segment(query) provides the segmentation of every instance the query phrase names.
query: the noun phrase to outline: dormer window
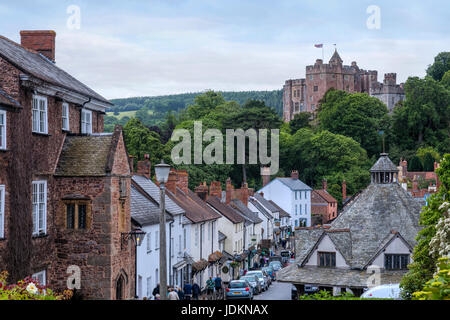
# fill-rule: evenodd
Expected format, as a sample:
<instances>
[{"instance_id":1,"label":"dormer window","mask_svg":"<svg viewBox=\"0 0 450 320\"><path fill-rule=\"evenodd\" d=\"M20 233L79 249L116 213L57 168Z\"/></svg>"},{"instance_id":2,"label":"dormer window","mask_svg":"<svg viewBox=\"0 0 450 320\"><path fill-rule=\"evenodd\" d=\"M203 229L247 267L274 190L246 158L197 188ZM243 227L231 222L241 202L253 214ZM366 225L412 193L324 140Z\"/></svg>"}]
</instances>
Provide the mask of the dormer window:
<instances>
[{"instance_id":1,"label":"dormer window","mask_svg":"<svg viewBox=\"0 0 450 320\"><path fill-rule=\"evenodd\" d=\"M36 133L47 134L48 132L48 120L47 109L48 107L47 98L42 96L34 95L32 99L32 131Z\"/></svg>"},{"instance_id":2,"label":"dormer window","mask_svg":"<svg viewBox=\"0 0 450 320\"><path fill-rule=\"evenodd\" d=\"M318 252L319 267L336 267L336 253L334 252Z\"/></svg>"},{"instance_id":3,"label":"dormer window","mask_svg":"<svg viewBox=\"0 0 450 320\"><path fill-rule=\"evenodd\" d=\"M92 111L84 109L83 109L81 113L81 133L84 134L92 134Z\"/></svg>"}]
</instances>

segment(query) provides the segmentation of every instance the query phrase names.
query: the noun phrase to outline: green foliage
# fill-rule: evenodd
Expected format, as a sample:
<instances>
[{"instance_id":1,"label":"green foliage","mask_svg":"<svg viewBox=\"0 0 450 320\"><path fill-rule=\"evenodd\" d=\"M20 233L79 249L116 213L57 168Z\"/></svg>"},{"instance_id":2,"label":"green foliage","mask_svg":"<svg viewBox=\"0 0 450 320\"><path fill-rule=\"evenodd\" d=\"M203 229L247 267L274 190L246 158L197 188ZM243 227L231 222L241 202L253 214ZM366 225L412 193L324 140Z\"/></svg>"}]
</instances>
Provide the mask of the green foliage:
<instances>
[{"instance_id":1,"label":"green foliage","mask_svg":"<svg viewBox=\"0 0 450 320\"><path fill-rule=\"evenodd\" d=\"M382 150L381 138L379 134L380 129L385 132L389 129L389 119L387 107L378 99L363 93L357 93L351 94L343 91L329 90L321 101L321 103L318 114L319 124L319 128L323 130L327 130L333 133L347 136L352 138L359 143L366 150L369 157L379 154Z\"/></svg>"},{"instance_id":2,"label":"green foliage","mask_svg":"<svg viewBox=\"0 0 450 320\"><path fill-rule=\"evenodd\" d=\"M295 115L293 120L290 121L289 124L291 131L291 132L295 133L297 131L302 128L310 128L310 121L312 117L312 114L308 112L302 112Z\"/></svg>"},{"instance_id":3,"label":"green foliage","mask_svg":"<svg viewBox=\"0 0 450 320\"><path fill-rule=\"evenodd\" d=\"M427 280L431 278L436 270L437 261L437 257L433 256L430 250L430 242L436 234L436 226L440 219L444 217L444 212L447 210L441 205L450 198L450 154L446 154L440 164L440 168L437 171L441 185L439 192L428 198L428 204L422 209L419 222L423 229L418 234L416 239L417 243L413 252L413 262L408 266L409 272L403 278L401 282L402 292L403 298L410 299L413 292L422 290Z\"/></svg>"},{"instance_id":4,"label":"green foliage","mask_svg":"<svg viewBox=\"0 0 450 320\"><path fill-rule=\"evenodd\" d=\"M428 154L430 154L434 160L435 161L440 161L441 156L440 155L438 151L435 148L431 147L422 147L417 150L416 154L419 158L422 163L426 162L425 161L425 156ZM434 169L433 167L433 169L432 172Z\"/></svg>"},{"instance_id":5,"label":"green foliage","mask_svg":"<svg viewBox=\"0 0 450 320\"><path fill-rule=\"evenodd\" d=\"M408 166L407 170L411 172L419 172L423 171L423 168L422 163L418 157L417 156L413 156L408 162Z\"/></svg>"},{"instance_id":6,"label":"green foliage","mask_svg":"<svg viewBox=\"0 0 450 320\"><path fill-rule=\"evenodd\" d=\"M71 298L73 293L71 290L65 290L63 294L59 294L54 292L49 288L45 286L40 285L39 282L29 277L19 281L15 284L7 285L7 281L8 273L4 271L0 273L0 300L67 300Z\"/></svg>"},{"instance_id":7,"label":"green foliage","mask_svg":"<svg viewBox=\"0 0 450 320\"><path fill-rule=\"evenodd\" d=\"M442 78L441 83L442 85L448 89L450 89L450 70L446 72Z\"/></svg>"},{"instance_id":8,"label":"green foliage","mask_svg":"<svg viewBox=\"0 0 450 320\"><path fill-rule=\"evenodd\" d=\"M435 147L439 153L444 153L449 152L450 140L450 91L437 81L429 77L422 79L415 77L410 77L405 84L405 88L406 100L400 105L395 107L392 118L392 141L404 150L413 150L425 145Z\"/></svg>"},{"instance_id":9,"label":"green foliage","mask_svg":"<svg viewBox=\"0 0 450 320\"><path fill-rule=\"evenodd\" d=\"M433 171L434 171L434 165L435 159L431 153L426 153L424 157L423 164L423 170L428 172Z\"/></svg>"},{"instance_id":10,"label":"green foliage","mask_svg":"<svg viewBox=\"0 0 450 320\"><path fill-rule=\"evenodd\" d=\"M433 64L428 67L427 71L427 75L438 81L440 81L443 77L446 72L450 70L450 52L441 52L436 56Z\"/></svg>"},{"instance_id":11,"label":"green foliage","mask_svg":"<svg viewBox=\"0 0 450 320\"><path fill-rule=\"evenodd\" d=\"M414 300L450 300L450 263L448 257L443 257L438 260L437 272L431 280L427 281L423 289L423 290L415 292L412 295Z\"/></svg>"},{"instance_id":12,"label":"green foliage","mask_svg":"<svg viewBox=\"0 0 450 320\"><path fill-rule=\"evenodd\" d=\"M309 295L303 295L299 297L299 300L361 300L361 298L356 297L352 294L348 292L345 292L340 294L336 296L333 296L331 292L323 290L316 293ZM366 299L369 300L375 300L373 299Z\"/></svg>"}]
</instances>

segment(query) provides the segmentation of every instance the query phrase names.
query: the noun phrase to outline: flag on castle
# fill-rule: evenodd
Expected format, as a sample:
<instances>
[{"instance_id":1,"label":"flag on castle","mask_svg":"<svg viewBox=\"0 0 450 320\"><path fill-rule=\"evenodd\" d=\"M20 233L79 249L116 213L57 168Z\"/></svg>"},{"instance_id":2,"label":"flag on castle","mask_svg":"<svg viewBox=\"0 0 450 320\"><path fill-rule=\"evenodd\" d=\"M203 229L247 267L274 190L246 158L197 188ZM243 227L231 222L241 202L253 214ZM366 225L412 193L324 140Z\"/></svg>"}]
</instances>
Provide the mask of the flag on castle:
<instances>
[{"instance_id":1,"label":"flag on castle","mask_svg":"<svg viewBox=\"0 0 450 320\"><path fill-rule=\"evenodd\" d=\"M323 48L323 44L315 44L315 47L318 48Z\"/></svg>"}]
</instances>

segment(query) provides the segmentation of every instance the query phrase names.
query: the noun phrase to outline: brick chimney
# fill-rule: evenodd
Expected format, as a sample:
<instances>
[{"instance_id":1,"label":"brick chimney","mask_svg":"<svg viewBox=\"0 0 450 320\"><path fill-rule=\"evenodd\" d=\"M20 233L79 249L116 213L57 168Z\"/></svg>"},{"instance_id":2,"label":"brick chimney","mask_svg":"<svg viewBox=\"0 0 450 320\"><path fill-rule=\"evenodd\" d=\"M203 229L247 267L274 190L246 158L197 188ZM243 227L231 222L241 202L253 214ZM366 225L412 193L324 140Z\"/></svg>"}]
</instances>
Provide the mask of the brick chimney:
<instances>
[{"instance_id":1,"label":"brick chimney","mask_svg":"<svg viewBox=\"0 0 450 320\"><path fill-rule=\"evenodd\" d=\"M293 170L291 173L291 178L294 179L299 179L299 174L297 170Z\"/></svg>"},{"instance_id":2,"label":"brick chimney","mask_svg":"<svg viewBox=\"0 0 450 320\"><path fill-rule=\"evenodd\" d=\"M231 201L233 197L234 189L233 185L231 183L231 178L228 178L226 181L226 204L230 204Z\"/></svg>"},{"instance_id":3,"label":"brick chimney","mask_svg":"<svg viewBox=\"0 0 450 320\"><path fill-rule=\"evenodd\" d=\"M26 48L33 50L45 56L52 61L55 62L55 41L56 35L55 31L49 30L36 30L34 31L20 31L21 41L21 45Z\"/></svg>"},{"instance_id":4,"label":"brick chimney","mask_svg":"<svg viewBox=\"0 0 450 320\"><path fill-rule=\"evenodd\" d=\"M248 206L248 199L250 195L250 191L247 183L243 183L243 184L240 190L240 200L246 205L244 206Z\"/></svg>"},{"instance_id":5,"label":"brick chimney","mask_svg":"<svg viewBox=\"0 0 450 320\"><path fill-rule=\"evenodd\" d=\"M176 195L177 179L177 173L175 169L171 169L169 173L168 180L166 184L165 183L165 187L169 190L175 195Z\"/></svg>"},{"instance_id":6,"label":"brick chimney","mask_svg":"<svg viewBox=\"0 0 450 320\"><path fill-rule=\"evenodd\" d=\"M322 189L325 191L327 191L327 180L325 179L323 179L322 184Z\"/></svg>"},{"instance_id":7,"label":"brick chimney","mask_svg":"<svg viewBox=\"0 0 450 320\"><path fill-rule=\"evenodd\" d=\"M216 196L220 199L222 199L222 189L220 181L211 181L209 192L209 195L212 196Z\"/></svg>"},{"instance_id":8,"label":"brick chimney","mask_svg":"<svg viewBox=\"0 0 450 320\"><path fill-rule=\"evenodd\" d=\"M344 203L347 197L346 188L346 182L347 181L343 180L342 185L342 191L343 201Z\"/></svg>"},{"instance_id":9,"label":"brick chimney","mask_svg":"<svg viewBox=\"0 0 450 320\"><path fill-rule=\"evenodd\" d=\"M262 167L261 169L261 173L263 185L263 187L267 185L270 181L270 168L268 167Z\"/></svg>"},{"instance_id":10,"label":"brick chimney","mask_svg":"<svg viewBox=\"0 0 450 320\"><path fill-rule=\"evenodd\" d=\"M188 192L188 182L189 176L186 170L181 170L177 172L177 180L176 184L178 188L180 188L186 195Z\"/></svg>"},{"instance_id":11,"label":"brick chimney","mask_svg":"<svg viewBox=\"0 0 450 320\"><path fill-rule=\"evenodd\" d=\"M139 175L144 176L149 179L151 179L151 163L149 159L149 154L145 154L144 156L145 160L137 162L137 169L136 174Z\"/></svg>"},{"instance_id":12,"label":"brick chimney","mask_svg":"<svg viewBox=\"0 0 450 320\"><path fill-rule=\"evenodd\" d=\"M208 197L208 187L206 183L207 182L203 182L203 184L201 184L195 188L194 192L203 200L206 201Z\"/></svg>"}]
</instances>

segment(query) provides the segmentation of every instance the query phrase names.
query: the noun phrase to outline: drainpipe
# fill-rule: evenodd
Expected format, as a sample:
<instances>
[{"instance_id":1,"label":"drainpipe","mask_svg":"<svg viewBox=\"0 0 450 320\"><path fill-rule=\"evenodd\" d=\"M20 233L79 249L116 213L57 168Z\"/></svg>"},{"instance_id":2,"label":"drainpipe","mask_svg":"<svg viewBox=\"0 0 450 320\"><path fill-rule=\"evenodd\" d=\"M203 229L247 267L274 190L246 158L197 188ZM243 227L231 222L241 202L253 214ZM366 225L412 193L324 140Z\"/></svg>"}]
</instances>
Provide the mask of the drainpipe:
<instances>
[{"instance_id":1,"label":"drainpipe","mask_svg":"<svg viewBox=\"0 0 450 320\"><path fill-rule=\"evenodd\" d=\"M172 272L172 258L171 260L172 254L172 249L173 251L172 244L172 229L174 221L173 223L173 221L169 223L169 282L171 286L173 285Z\"/></svg>"},{"instance_id":2,"label":"drainpipe","mask_svg":"<svg viewBox=\"0 0 450 320\"><path fill-rule=\"evenodd\" d=\"M202 247L203 236L202 238L203 233L202 230L203 232L203 227L205 224L205 222L204 222L200 224L200 261L202 258L202 250L203 245ZM202 277L201 277L200 290L202 285L202 279L203 281ZM200 272L200 276L202 275L203 271L202 272L201 274Z\"/></svg>"}]
</instances>

